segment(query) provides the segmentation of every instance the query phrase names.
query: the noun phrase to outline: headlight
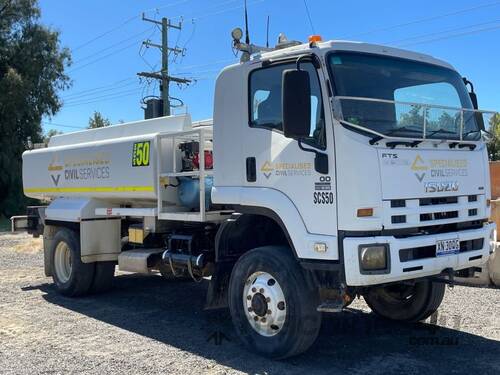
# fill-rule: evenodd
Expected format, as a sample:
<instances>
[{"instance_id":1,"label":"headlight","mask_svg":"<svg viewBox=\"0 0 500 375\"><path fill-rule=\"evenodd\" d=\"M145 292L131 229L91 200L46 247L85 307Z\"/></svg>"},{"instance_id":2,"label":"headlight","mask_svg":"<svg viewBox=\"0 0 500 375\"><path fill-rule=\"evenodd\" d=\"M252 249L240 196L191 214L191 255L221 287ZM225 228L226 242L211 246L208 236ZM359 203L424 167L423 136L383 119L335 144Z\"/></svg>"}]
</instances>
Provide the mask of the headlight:
<instances>
[{"instance_id":1,"label":"headlight","mask_svg":"<svg viewBox=\"0 0 500 375\"><path fill-rule=\"evenodd\" d=\"M389 249L388 245L384 244L376 244L374 245L361 245L359 248L359 259L362 272L363 271L388 271L389 259Z\"/></svg>"}]
</instances>

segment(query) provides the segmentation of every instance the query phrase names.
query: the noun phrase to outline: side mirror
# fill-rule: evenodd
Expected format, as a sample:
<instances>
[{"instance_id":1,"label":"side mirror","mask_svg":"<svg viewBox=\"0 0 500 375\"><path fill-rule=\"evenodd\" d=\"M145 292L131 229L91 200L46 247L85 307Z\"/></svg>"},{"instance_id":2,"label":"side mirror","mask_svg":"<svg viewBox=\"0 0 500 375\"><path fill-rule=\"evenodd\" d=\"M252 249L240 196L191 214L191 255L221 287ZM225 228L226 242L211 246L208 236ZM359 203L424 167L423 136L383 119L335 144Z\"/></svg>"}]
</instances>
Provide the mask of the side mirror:
<instances>
[{"instance_id":1,"label":"side mirror","mask_svg":"<svg viewBox=\"0 0 500 375\"><path fill-rule=\"evenodd\" d=\"M481 130L485 131L485 126L483 116L483 114L479 112L477 112L473 115L475 115L476 122ZM476 93L472 91L473 92L469 92L469 95L474 109L478 110L478 102Z\"/></svg>"},{"instance_id":2,"label":"side mirror","mask_svg":"<svg viewBox=\"0 0 500 375\"><path fill-rule=\"evenodd\" d=\"M471 91L469 92L469 96L474 109L477 110L479 109L478 105L478 101L476 93L474 92L474 88L472 82L470 81L465 77L462 77L463 81L466 86L470 84ZM477 112L474 114L477 123L480 129L484 131L485 130L485 126L483 117L482 113Z\"/></svg>"},{"instance_id":3,"label":"side mirror","mask_svg":"<svg viewBox=\"0 0 500 375\"><path fill-rule=\"evenodd\" d=\"M283 129L285 137L298 139L302 138L309 137L310 133L311 109L311 92L309 74L307 71L292 69L283 71L282 82L282 102L283 124Z\"/></svg>"},{"instance_id":4,"label":"side mirror","mask_svg":"<svg viewBox=\"0 0 500 375\"><path fill-rule=\"evenodd\" d=\"M469 92L469 95L474 109L478 110L478 103L477 96L475 92Z\"/></svg>"}]
</instances>

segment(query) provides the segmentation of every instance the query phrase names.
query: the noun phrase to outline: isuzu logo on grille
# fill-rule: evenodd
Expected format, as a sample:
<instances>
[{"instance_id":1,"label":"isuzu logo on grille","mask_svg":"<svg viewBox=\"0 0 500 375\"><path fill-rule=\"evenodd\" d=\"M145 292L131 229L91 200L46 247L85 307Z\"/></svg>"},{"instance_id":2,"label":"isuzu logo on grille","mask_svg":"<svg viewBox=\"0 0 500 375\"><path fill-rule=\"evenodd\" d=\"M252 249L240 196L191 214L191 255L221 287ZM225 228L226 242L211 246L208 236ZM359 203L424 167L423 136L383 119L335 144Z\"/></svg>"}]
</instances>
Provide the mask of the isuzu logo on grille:
<instances>
[{"instance_id":1,"label":"isuzu logo on grille","mask_svg":"<svg viewBox=\"0 0 500 375\"><path fill-rule=\"evenodd\" d=\"M429 193L448 192L453 192L458 191L459 186L457 181L453 182L427 182L424 184L425 190L425 192Z\"/></svg>"}]
</instances>

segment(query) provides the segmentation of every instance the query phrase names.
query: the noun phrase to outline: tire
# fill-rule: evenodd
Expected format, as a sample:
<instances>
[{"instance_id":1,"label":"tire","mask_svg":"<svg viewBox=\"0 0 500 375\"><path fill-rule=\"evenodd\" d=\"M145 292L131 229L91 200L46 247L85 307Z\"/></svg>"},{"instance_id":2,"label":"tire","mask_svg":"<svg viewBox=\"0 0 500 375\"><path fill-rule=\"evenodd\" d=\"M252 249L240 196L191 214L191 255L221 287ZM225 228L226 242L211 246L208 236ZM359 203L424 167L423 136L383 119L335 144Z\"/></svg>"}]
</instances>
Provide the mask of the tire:
<instances>
[{"instance_id":1,"label":"tire","mask_svg":"<svg viewBox=\"0 0 500 375\"><path fill-rule=\"evenodd\" d=\"M95 268L95 264L91 263L86 264L81 261L80 242L79 235L74 231L64 228L62 228L57 231L52 242L51 253L51 264L53 280L59 293L63 295L73 297L85 295L89 290L93 280Z\"/></svg>"},{"instance_id":2,"label":"tire","mask_svg":"<svg viewBox=\"0 0 500 375\"><path fill-rule=\"evenodd\" d=\"M105 262L99 262L95 263L95 268L93 280L90 289L90 293L95 293L95 294L107 292L112 288L115 270L115 262L107 261Z\"/></svg>"},{"instance_id":3,"label":"tire","mask_svg":"<svg viewBox=\"0 0 500 375\"><path fill-rule=\"evenodd\" d=\"M273 359L282 359L299 354L307 350L314 342L319 332L321 324L321 314L316 310L319 303L319 292L306 277L305 273L293 257L290 249L285 247L266 246L254 249L244 254L237 262L232 271L229 284L228 299L232 320L239 338L250 350Z\"/></svg>"},{"instance_id":4,"label":"tire","mask_svg":"<svg viewBox=\"0 0 500 375\"><path fill-rule=\"evenodd\" d=\"M374 313L384 318L399 321L414 322L423 321L433 314L439 307L443 299L445 291L445 283L440 283L432 282L428 280L424 280L415 283L412 287L402 284L396 284L372 289L363 297Z\"/></svg>"}]
</instances>

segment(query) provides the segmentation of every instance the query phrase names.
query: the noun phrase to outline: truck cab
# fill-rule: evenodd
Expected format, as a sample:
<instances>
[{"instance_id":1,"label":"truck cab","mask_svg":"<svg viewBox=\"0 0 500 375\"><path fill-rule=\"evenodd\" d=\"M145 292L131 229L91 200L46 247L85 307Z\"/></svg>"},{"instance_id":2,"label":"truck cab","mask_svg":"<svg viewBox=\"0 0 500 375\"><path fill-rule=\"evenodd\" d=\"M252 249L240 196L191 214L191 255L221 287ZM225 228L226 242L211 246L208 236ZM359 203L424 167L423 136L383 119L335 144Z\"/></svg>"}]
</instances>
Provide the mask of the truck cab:
<instances>
[{"instance_id":1,"label":"truck cab","mask_svg":"<svg viewBox=\"0 0 500 375\"><path fill-rule=\"evenodd\" d=\"M214 116L215 162L213 201L223 203L235 203L280 218L298 259L307 264L340 265L348 286L366 286L436 275L448 269L458 270L480 265L488 257L495 227L488 222L490 191L487 151L481 136L481 124L462 78L449 64L428 56L387 47L354 42L333 41L316 43L255 55L247 62L226 68L217 79ZM294 90L308 89L303 108L286 108L288 100L297 103L294 93L284 92L286 74L300 69L308 77L305 85ZM292 111L287 120L303 117L299 112L305 112L304 134L287 135L286 110Z\"/></svg>"}]
</instances>

